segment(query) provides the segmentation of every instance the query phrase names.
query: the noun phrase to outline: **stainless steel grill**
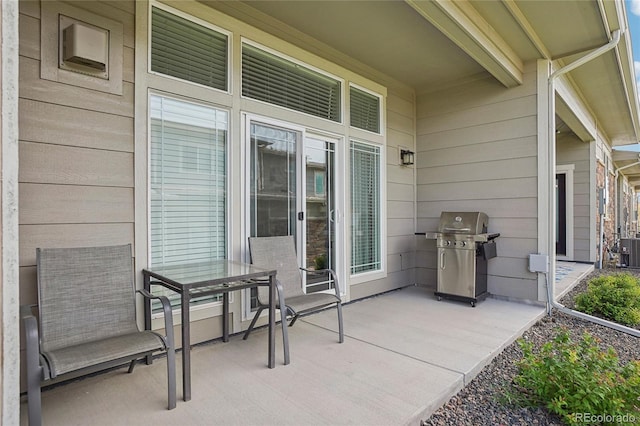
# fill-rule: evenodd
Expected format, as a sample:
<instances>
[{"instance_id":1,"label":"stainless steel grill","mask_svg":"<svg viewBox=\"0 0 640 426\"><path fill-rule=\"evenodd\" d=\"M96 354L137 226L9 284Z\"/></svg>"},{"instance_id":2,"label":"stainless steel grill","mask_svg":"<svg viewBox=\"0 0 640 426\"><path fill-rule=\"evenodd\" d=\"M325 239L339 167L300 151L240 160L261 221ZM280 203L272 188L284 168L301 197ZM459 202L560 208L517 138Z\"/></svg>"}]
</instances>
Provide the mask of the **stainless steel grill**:
<instances>
[{"instance_id":1,"label":"stainless steel grill","mask_svg":"<svg viewBox=\"0 0 640 426\"><path fill-rule=\"evenodd\" d=\"M426 239L435 239L438 253L437 282L436 296L440 300L444 297L470 302L474 307L477 301L487 296L487 261L496 256L496 244L494 240L500 235L499 233L487 234L489 217L484 212L442 212L437 232L425 233Z\"/></svg>"}]
</instances>

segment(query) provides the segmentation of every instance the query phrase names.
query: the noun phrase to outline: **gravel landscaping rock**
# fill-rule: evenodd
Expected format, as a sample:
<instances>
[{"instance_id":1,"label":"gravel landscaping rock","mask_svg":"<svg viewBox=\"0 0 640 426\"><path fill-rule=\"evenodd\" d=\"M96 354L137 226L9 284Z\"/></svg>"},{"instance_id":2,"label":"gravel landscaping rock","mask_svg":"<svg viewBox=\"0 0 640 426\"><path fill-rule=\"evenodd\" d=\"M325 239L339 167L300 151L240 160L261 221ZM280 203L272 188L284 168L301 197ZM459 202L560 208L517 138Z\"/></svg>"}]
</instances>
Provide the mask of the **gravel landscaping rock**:
<instances>
[{"instance_id":1,"label":"gravel landscaping rock","mask_svg":"<svg viewBox=\"0 0 640 426\"><path fill-rule=\"evenodd\" d=\"M463 389L430 417L421 424L426 425L563 425L561 419L544 408L519 408L504 402L505 391L517 373L516 362L522 358L522 353L516 342L506 348ZM602 348L613 347L617 353L621 363L625 364L631 360L640 360L640 340L627 334L564 314L554 310L551 316L544 317L523 334L523 338L534 343L535 347L540 347L555 337L558 327L565 327L572 337L576 342L586 331L601 341ZM627 272L640 277L640 270L618 270L604 269L595 271L585 278L559 301L564 305L573 309L575 296L586 291L588 281L596 276L618 272Z\"/></svg>"}]
</instances>

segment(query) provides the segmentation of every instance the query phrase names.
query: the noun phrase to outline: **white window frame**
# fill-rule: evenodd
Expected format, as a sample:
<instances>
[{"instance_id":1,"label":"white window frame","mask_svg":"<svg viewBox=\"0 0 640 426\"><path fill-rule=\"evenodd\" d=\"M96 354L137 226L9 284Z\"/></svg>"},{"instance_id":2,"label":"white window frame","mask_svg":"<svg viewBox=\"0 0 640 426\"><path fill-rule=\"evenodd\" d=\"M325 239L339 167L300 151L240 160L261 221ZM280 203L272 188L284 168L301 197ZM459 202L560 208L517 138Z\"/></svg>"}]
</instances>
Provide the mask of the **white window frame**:
<instances>
[{"instance_id":1,"label":"white window frame","mask_svg":"<svg viewBox=\"0 0 640 426\"><path fill-rule=\"evenodd\" d=\"M213 108L226 111L228 115L227 142L225 157L225 161L227 168L227 175L230 175L229 167L232 120L232 111L228 108L201 100L190 99L174 94L169 94L165 92L149 89L147 99L147 143L146 150L147 160L146 171L147 179L146 192L147 196L146 203L147 208L146 213L147 237L146 246L148 267L151 263L151 181L150 177L151 169L151 143L150 138L151 132L151 128L150 111L151 113L150 101L152 96L156 96L168 98L184 102L188 102ZM191 318L192 321L218 315L217 310L221 311L222 299L196 305L190 306ZM225 218L226 228L229 229L230 222L229 207L233 201L230 189L231 182L228 178L225 183ZM230 258L231 237L227 234L226 248L225 246L226 258ZM157 320L164 317L163 312L152 312L152 320ZM182 312L180 306L173 306L172 309L174 317ZM231 304L233 301L233 291L227 295ZM215 312L210 311L213 308L217 308Z\"/></svg>"},{"instance_id":2,"label":"white window frame","mask_svg":"<svg viewBox=\"0 0 640 426\"><path fill-rule=\"evenodd\" d=\"M310 128L294 123L247 112L241 112L242 127L241 142L241 152L243 169L241 173L243 194L241 209L243 213L242 240L246 242L250 236L251 222L250 208L251 202L250 195L250 154L248 149L250 130L250 123L255 122L280 127L300 133L303 145L307 137L316 138L325 138L333 139L336 145L335 180L345 182L345 167L349 160L344 157L349 155L349 148L345 148L347 139L341 135L317 129ZM341 295L348 295L348 275L346 271L350 270L350 263L343 260L350 249L350 245L346 244L347 234L344 218L345 217L347 190L344 188L336 194L336 209L335 222L336 242L338 249L335 271L338 276ZM242 320L249 320L256 314L251 309L250 288L242 292ZM243 257L244 262L250 263L250 259L247 245L243 244ZM306 244L306 232L304 232L299 240L300 244ZM297 199L297 206L299 212L305 200ZM296 174L300 175L302 165L298 161ZM298 264L302 263L301 253L297 252ZM328 293L334 293L333 289L324 291ZM307 182L301 182L303 186Z\"/></svg>"},{"instance_id":3,"label":"white window frame","mask_svg":"<svg viewBox=\"0 0 640 426\"><path fill-rule=\"evenodd\" d=\"M379 102L378 118L380 127L379 132L373 132L369 130L356 127L352 126L350 120L349 123L350 128L367 133L378 136L385 136L385 127L383 110L385 106L384 101L384 96L381 94L371 90L365 87L349 81L349 91L348 95L349 99L349 118L351 109L350 100L350 90L352 87L367 93L378 98Z\"/></svg>"},{"instance_id":4,"label":"white window frame","mask_svg":"<svg viewBox=\"0 0 640 426\"><path fill-rule=\"evenodd\" d=\"M574 250L575 246L574 237L574 178L575 164L567 164L565 165L556 165L556 174L565 174L566 210L566 254L557 256L557 260L565 260L574 261Z\"/></svg>"},{"instance_id":5,"label":"white window frame","mask_svg":"<svg viewBox=\"0 0 640 426\"><path fill-rule=\"evenodd\" d=\"M347 251L349 260L345 267L348 272L351 285L373 281L379 279L386 278L387 274L387 214L386 210L387 202L386 183L387 179L386 174L386 151L384 145L373 143L371 141L350 137L346 145L346 157L344 162L348 164L348 168L347 176L350 176L351 142L373 146L379 148L380 184L380 232L381 236L380 243L380 269L354 274L351 272L352 232L350 219L346 221L345 248ZM346 201L347 217L351 217L351 182L349 177L348 188L348 200Z\"/></svg>"}]
</instances>

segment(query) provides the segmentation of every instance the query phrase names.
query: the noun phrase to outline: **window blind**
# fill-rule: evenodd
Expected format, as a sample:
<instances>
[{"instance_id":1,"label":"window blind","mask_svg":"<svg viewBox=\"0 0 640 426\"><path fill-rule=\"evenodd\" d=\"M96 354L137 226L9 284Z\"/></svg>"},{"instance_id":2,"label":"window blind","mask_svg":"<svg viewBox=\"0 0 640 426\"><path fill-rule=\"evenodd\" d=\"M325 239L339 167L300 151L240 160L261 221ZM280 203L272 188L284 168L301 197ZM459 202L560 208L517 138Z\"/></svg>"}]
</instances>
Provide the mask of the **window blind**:
<instances>
[{"instance_id":1,"label":"window blind","mask_svg":"<svg viewBox=\"0 0 640 426\"><path fill-rule=\"evenodd\" d=\"M380 270L381 266L381 246L380 223L381 217L380 206L380 149L374 146L352 141L350 147L351 209L351 274Z\"/></svg>"},{"instance_id":2,"label":"window blind","mask_svg":"<svg viewBox=\"0 0 640 426\"><path fill-rule=\"evenodd\" d=\"M354 87L350 87L350 122L351 126L377 133L380 133L380 98L376 96Z\"/></svg>"},{"instance_id":3,"label":"window blind","mask_svg":"<svg viewBox=\"0 0 640 426\"><path fill-rule=\"evenodd\" d=\"M157 7L152 7L151 53L151 70L163 74L222 90L227 91L227 62L228 37L211 29L175 15Z\"/></svg>"},{"instance_id":4,"label":"window blind","mask_svg":"<svg viewBox=\"0 0 640 426\"><path fill-rule=\"evenodd\" d=\"M247 97L277 105L297 111L339 122L341 121L341 82L310 69L269 53L250 45L242 44L242 94Z\"/></svg>"},{"instance_id":5,"label":"window blind","mask_svg":"<svg viewBox=\"0 0 640 426\"><path fill-rule=\"evenodd\" d=\"M228 120L228 112L206 106L158 96L151 96L150 103L151 143L150 162L150 230L151 266L196 262L225 258L227 245L226 218L226 152ZM176 293L168 292L172 296Z\"/></svg>"}]
</instances>

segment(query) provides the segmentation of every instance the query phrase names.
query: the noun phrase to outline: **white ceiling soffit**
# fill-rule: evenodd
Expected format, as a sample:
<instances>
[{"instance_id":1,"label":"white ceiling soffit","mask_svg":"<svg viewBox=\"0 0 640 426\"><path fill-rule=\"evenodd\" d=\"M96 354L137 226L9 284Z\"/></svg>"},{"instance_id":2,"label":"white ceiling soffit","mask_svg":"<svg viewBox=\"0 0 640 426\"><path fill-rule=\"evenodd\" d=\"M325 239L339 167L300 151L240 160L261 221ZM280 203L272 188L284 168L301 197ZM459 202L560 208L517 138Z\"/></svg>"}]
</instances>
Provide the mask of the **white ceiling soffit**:
<instances>
[{"instance_id":1,"label":"white ceiling soffit","mask_svg":"<svg viewBox=\"0 0 640 426\"><path fill-rule=\"evenodd\" d=\"M640 164L635 164L640 161L639 152L612 150L612 157L617 169L624 168L619 172L628 178L631 184L635 186L640 183Z\"/></svg>"},{"instance_id":2,"label":"white ceiling soffit","mask_svg":"<svg viewBox=\"0 0 640 426\"><path fill-rule=\"evenodd\" d=\"M556 114L579 139L585 142L596 140L595 139L593 126L589 126L588 120L584 115L578 116L575 110L570 107L565 101L560 94L557 94L555 99L556 103ZM558 127L558 123L556 123L556 130Z\"/></svg>"},{"instance_id":3,"label":"white ceiling soffit","mask_svg":"<svg viewBox=\"0 0 640 426\"><path fill-rule=\"evenodd\" d=\"M453 84L487 74L485 69L403 1L335 1L319 0L275 1L266 0L252 1L221 1L201 0L201 2L239 19L295 45L332 61L336 61L354 70L359 69L355 61L420 91L440 88L444 85Z\"/></svg>"},{"instance_id":4,"label":"white ceiling soffit","mask_svg":"<svg viewBox=\"0 0 640 426\"><path fill-rule=\"evenodd\" d=\"M523 83L523 62L510 46L478 12L470 3L435 0L404 0L414 9L481 65L499 81L507 87L513 87Z\"/></svg>"}]
</instances>

